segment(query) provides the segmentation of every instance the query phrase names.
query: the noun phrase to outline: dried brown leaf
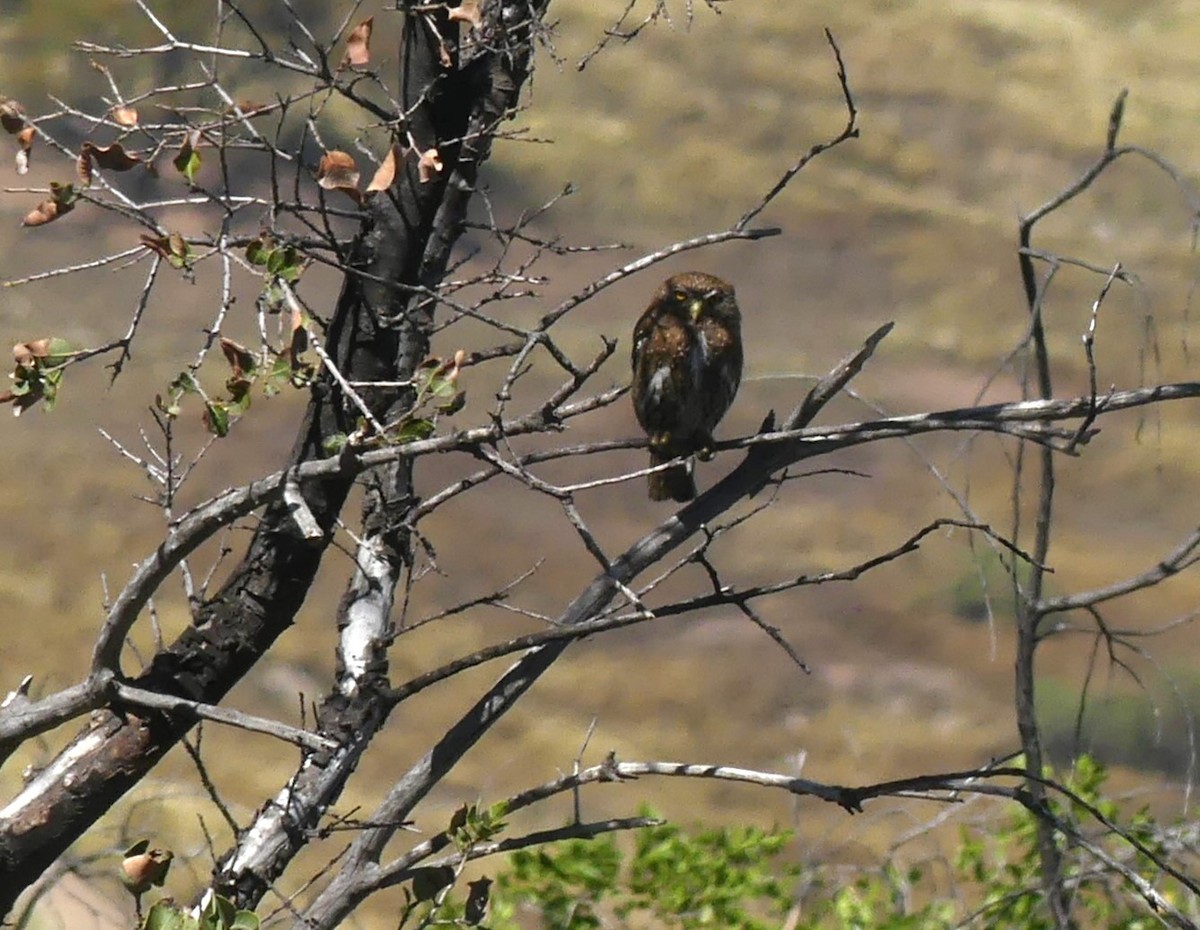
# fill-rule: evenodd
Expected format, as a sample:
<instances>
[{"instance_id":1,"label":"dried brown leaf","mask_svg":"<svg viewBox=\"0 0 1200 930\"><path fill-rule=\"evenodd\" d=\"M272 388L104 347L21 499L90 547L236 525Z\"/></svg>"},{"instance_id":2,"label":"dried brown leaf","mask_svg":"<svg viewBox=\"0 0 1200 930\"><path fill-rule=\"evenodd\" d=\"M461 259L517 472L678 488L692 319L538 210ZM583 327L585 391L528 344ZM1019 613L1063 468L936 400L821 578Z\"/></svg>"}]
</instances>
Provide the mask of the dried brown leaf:
<instances>
[{"instance_id":1,"label":"dried brown leaf","mask_svg":"<svg viewBox=\"0 0 1200 930\"><path fill-rule=\"evenodd\" d=\"M85 143L76 160L76 174L82 186L87 187L91 185L93 179L92 162L91 155L89 149L90 143Z\"/></svg>"},{"instance_id":2,"label":"dried brown leaf","mask_svg":"<svg viewBox=\"0 0 1200 930\"><path fill-rule=\"evenodd\" d=\"M253 371L257 365L257 358L254 353L239 343L225 337L221 337L218 343L232 371L234 378L243 378L249 373Z\"/></svg>"},{"instance_id":3,"label":"dried brown leaf","mask_svg":"<svg viewBox=\"0 0 1200 930\"><path fill-rule=\"evenodd\" d=\"M291 336L286 354L287 353L293 372L301 365L300 357L307 348L308 344L308 336L303 313L299 307L293 307L290 317Z\"/></svg>"},{"instance_id":4,"label":"dried brown leaf","mask_svg":"<svg viewBox=\"0 0 1200 930\"><path fill-rule=\"evenodd\" d=\"M122 126L129 127L135 127L139 121L139 114L136 108L130 106L120 105L114 107L110 110L110 114L113 120Z\"/></svg>"},{"instance_id":5,"label":"dried brown leaf","mask_svg":"<svg viewBox=\"0 0 1200 930\"><path fill-rule=\"evenodd\" d=\"M93 167L97 166L104 169L121 172L129 170L141 162L139 157L126 153L120 144L116 143L104 148L98 147L88 140L83 145L77 161L77 174L83 186L89 186L93 179Z\"/></svg>"},{"instance_id":6,"label":"dried brown leaf","mask_svg":"<svg viewBox=\"0 0 1200 930\"><path fill-rule=\"evenodd\" d=\"M48 199L41 202L22 219L22 226L33 227L45 225L73 210L73 204L52 199Z\"/></svg>"},{"instance_id":7,"label":"dried brown leaf","mask_svg":"<svg viewBox=\"0 0 1200 930\"><path fill-rule=\"evenodd\" d=\"M22 175L28 173L32 146L35 135L35 127L26 125L16 136L20 147L15 157L17 173Z\"/></svg>"},{"instance_id":8,"label":"dried brown leaf","mask_svg":"<svg viewBox=\"0 0 1200 930\"><path fill-rule=\"evenodd\" d=\"M139 237L139 242L149 250L164 258L168 257L170 253L167 237L155 237L143 232Z\"/></svg>"},{"instance_id":9,"label":"dried brown leaf","mask_svg":"<svg viewBox=\"0 0 1200 930\"><path fill-rule=\"evenodd\" d=\"M373 17L369 17L352 29L347 38L347 44L345 54L341 63L341 67L364 67L368 65L370 60L370 41L373 24Z\"/></svg>"},{"instance_id":10,"label":"dried brown leaf","mask_svg":"<svg viewBox=\"0 0 1200 930\"><path fill-rule=\"evenodd\" d=\"M235 115L239 110L243 117L249 118L262 113L269 109L269 105L262 103L249 100L239 100L236 105L236 110L232 107L228 107L225 111L227 115Z\"/></svg>"},{"instance_id":11,"label":"dried brown leaf","mask_svg":"<svg viewBox=\"0 0 1200 930\"><path fill-rule=\"evenodd\" d=\"M388 189L394 181L397 172L404 157L404 149L397 144L393 144L366 189L367 194Z\"/></svg>"},{"instance_id":12,"label":"dried brown leaf","mask_svg":"<svg viewBox=\"0 0 1200 930\"><path fill-rule=\"evenodd\" d=\"M52 221L71 211L78 196L73 184L63 184L53 181L49 183L51 197L41 202L23 218L22 225L31 227L43 225Z\"/></svg>"},{"instance_id":13,"label":"dried brown leaf","mask_svg":"<svg viewBox=\"0 0 1200 930\"><path fill-rule=\"evenodd\" d=\"M317 183L323 188L329 190L339 190L345 192L357 202L361 202L361 193L358 188L360 173L352 156L343 151L333 150L323 154L317 170Z\"/></svg>"},{"instance_id":14,"label":"dried brown leaf","mask_svg":"<svg viewBox=\"0 0 1200 930\"><path fill-rule=\"evenodd\" d=\"M176 231L166 236L157 237L144 233L139 236L139 240L144 247L165 259L179 259L186 260L190 254L187 243L183 236Z\"/></svg>"},{"instance_id":15,"label":"dried brown leaf","mask_svg":"<svg viewBox=\"0 0 1200 930\"><path fill-rule=\"evenodd\" d=\"M435 173L439 173L444 170L444 166L440 158L439 151L435 148L431 148L421 154L418 164L418 168L419 178L421 183L426 183L432 179Z\"/></svg>"},{"instance_id":16,"label":"dried brown leaf","mask_svg":"<svg viewBox=\"0 0 1200 930\"><path fill-rule=\"evenodd\" d=\"M126 856L122 861L123 882L136 894L142 894L152 886L162 887L173 858L173 852L169 850L153 849Z\"/></svg>"},{"instance_id":17,"label":"dried brown leaf","mask_svg":"<svg viewBox=\"0 0 1200 930\"><path fill-rule=\"evenodd\" d=\"M12 349L14 360L18 366L29 368L34 366L36 360L47 358L50 354L52 340L48 336L40 339L32 340L28 342L15 344Z\"/></svg>"},{"instance_id":18,"label":"dried brown leaf","mask_svg":"<svg viewBox=\"0 0 1200 930\"><path fill-rule=\"evenodd\" d=\"M15 100L0 97L0 126L9 133L14 135L20 132L25 126L24 108Z\"/></svg>"},{"instance_id":19,"label":"dried brown leaf","mask_svg":"<svg viewBox=\"0 0 1200 930\"><path fill-rule=\"evenodd\" d=\"M480 29L482 25L482 18L477 0L462 0L458 7L451 8L448 12L448 19L452 22L456 21L468 23L473 29Z\"/></svg>"},{"instance_id":20,"label":"dried brown leaf","mask_svg":"<svg viewBox=\"0 0 1200 930\"><path fill-rule=\"evenodd\" d=\"M104 148L98 147L89 142L85 142L83 147L90 155L95 164L104 169L120 172L127 171L141 163L142 159L138 156L127 153L119 143L114 143Z\"/></svg>"}]
</instances>

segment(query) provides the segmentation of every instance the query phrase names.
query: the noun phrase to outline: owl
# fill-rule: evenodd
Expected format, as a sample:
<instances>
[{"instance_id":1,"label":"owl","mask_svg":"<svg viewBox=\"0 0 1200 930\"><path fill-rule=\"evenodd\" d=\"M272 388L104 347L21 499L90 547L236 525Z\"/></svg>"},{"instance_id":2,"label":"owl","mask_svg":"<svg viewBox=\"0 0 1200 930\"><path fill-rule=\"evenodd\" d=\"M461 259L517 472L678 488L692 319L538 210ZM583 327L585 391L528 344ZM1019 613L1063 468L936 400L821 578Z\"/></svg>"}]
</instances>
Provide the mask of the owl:
<instances>
[{"instance_id":1,"label":"owl","mask_svg":"<svg viewBox=\"0 0 1200 930\"><path fill-rule=\"evenodd\" d=\"M718 277L700 272L685 272L663 282L634 328L632 356L633 377L631 393L637 420L649 436L651 466L697 454L703 459L711 458L712 432L731 404L739 386L743 361L739 311L732 286ZM696 494L690 460L649 475L649 495L652 500L690 501Z\"/></svg>"}]
</instances>

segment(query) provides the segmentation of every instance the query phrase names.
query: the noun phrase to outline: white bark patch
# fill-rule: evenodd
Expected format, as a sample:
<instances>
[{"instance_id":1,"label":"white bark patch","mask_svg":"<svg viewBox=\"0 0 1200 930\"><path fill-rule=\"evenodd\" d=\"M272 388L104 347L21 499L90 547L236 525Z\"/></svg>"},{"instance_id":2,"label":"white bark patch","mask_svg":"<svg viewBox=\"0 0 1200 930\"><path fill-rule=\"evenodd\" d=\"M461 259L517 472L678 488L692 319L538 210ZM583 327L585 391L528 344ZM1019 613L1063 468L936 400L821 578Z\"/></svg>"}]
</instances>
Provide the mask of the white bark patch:
<instances>
[{"instance_id":1,"label":"white bark patch","mask_svg":"<svg viewBox=\"0 0 1200 930\"><path fill-rule=\"evenodd\" d=\"M104 742L111 735L105 727L99 727L64 750L50 765L40 771L12 801L0 811L0 821L18 817L45 793L58 787L60 780L63 786L69 787L69 774L75 766L93 754L99 752Z\"/></svg>"},{"instance_id":2,"label":"white bark patch","mask_svg":"<svg viewBox=\"0 0 1200 930\"><path fill-rule=\"evenodd\" d=\"M379 541L366 538L355 552L359 575L355 580L356 595L345 611L347 623L341 635L342 657L346 675L341 684L343 692L355 692L357 682L364 676L381 649L390 631L390 617L396 580L393 575L391 565L381 554Z\"/></svg>"}]
</instances>

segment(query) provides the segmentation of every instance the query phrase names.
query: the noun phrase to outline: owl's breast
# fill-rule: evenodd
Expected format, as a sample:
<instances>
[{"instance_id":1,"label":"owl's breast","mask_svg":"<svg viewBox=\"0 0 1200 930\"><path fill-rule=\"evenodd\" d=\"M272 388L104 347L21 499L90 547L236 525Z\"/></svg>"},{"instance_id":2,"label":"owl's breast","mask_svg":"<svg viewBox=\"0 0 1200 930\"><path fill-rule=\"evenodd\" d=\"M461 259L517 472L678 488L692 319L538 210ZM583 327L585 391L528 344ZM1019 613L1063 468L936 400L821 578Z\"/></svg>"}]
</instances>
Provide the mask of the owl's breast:
<instances>
[{"instance_id":1,"label":"owl's breast","mask_svg":"<svg viewBox=\"0 0 1200 930\"><path fill-rule=\"evenodd\" d=\"M672 370L669 364L659 365L647 384L646 395L650 403L659 404L670 384Z\"/></svg>"},{"instance_id":2,"label":"owl's breast","mask_svg":"<svg viewBox=\"0 0 1200 930\"><path fill-rule=\"evenodd\" d=\"M699 390L703 384L705 373L712 360L712 353L709 343L703 330L695 330L687 351L687 368L692 389Z\"/></svg>"}]
</instances>

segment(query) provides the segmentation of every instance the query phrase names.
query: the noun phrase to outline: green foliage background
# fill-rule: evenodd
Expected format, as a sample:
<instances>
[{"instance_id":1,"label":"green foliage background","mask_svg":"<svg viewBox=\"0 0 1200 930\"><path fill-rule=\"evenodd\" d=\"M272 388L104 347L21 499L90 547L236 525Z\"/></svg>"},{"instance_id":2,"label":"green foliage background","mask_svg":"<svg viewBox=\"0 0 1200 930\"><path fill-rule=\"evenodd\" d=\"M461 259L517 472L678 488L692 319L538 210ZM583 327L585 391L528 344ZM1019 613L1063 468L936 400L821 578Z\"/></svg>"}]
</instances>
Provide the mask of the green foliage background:
<instances>
[{"instance_id":1,"label":"green foliage background","mask_svg":"<svg viewBox=\"0 0 1200 930\"><path fill-rule=\"evenodd\" d=\"M597 930L609 926L662 928L666 930L777 930L781 925L803 930L928 930L974 926L1023 930L1050 930L1054 925L1042 906L1036 851L1036 820L1028 810L1015 805L1004 815L994 809L987 829L963 827L944 860L904 866L889 862L876 868L854 870L788 858L796 836L789 830L736 827L684 829L671 823L639 830L632 841L611 835L592 840L576 840L512 854L497 875L486 925L495 930L519 930L533 926L550 930ZM1121 888L1120 880L1087 856L1069 853L1066 874L1083 926L1143 930L1161 925L1148 906ZM1167 852L1161 835L1172 825L1155 821L1145 809L1119 804L1104 795L1107 771L1085 755L1065 777L1074 795L1112 819L1127 818L1127 831L1158 855ZM1096 842L1115 860L1132 866L1170 902L1194 920L1200 917L1200 904L1172 878L1161 876L1117 837L1100 835ZM453 895L427 913L434 924L464 919L463 901ZM1094 834L1096 825L1082 807L1073 803L1053 805L1054 814L1078 822L1085 833Z\"/></svg>"}]
</instances>

